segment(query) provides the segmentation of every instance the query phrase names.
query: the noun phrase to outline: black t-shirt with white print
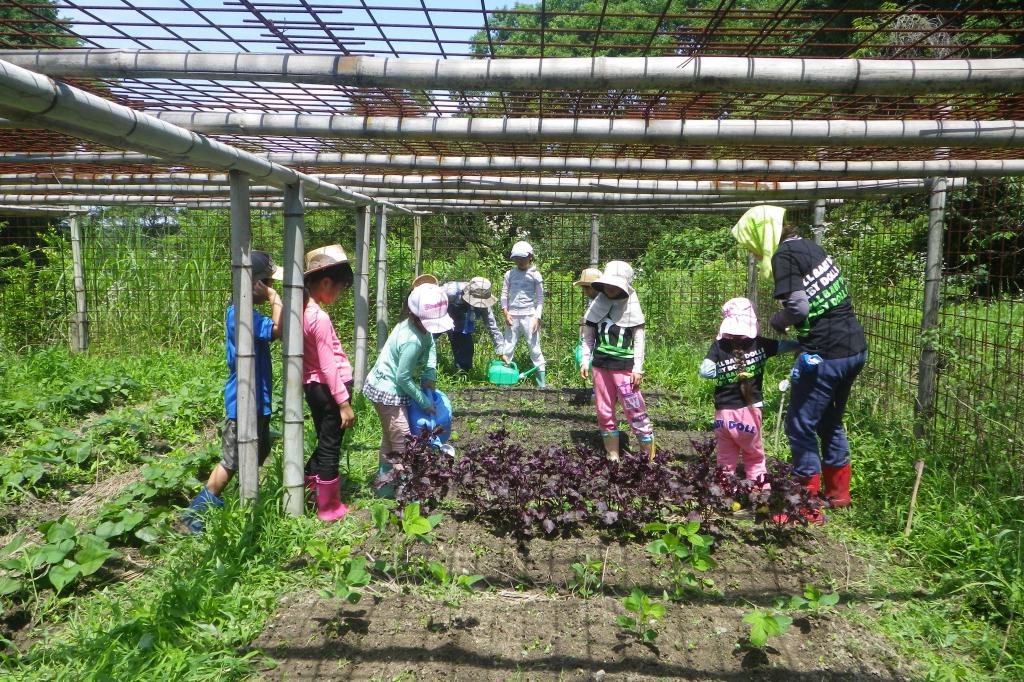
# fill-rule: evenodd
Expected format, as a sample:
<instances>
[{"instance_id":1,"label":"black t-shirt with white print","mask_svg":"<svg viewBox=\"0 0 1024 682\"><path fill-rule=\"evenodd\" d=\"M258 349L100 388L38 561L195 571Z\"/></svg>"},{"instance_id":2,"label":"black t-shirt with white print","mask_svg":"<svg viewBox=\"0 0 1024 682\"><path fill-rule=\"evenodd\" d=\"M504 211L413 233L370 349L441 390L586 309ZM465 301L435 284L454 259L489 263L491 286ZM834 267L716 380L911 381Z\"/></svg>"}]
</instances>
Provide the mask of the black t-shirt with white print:
<instances>
[{"instance_id":1,"label":"black t-shirt with white print","mask_svg":"<svg viewBox=\"0 0 1024 682\"><path fill-rule=\"evenodd\" d=\"M618 371L625 370L632 371L634 367L634 332L637 327L621 327L606 317L598 323L585 320L586 325L595 328L597 338L592 360L592 365L599 368Z\"/></svg>"},{"instance_id":2,"label":"black t-shirt with white print","mask_svg":"<svg viewBox=\"0 0 1024 682\"><path fill-rule=\"evenodd\" d=\"M748 380L751 387L751 404L760 404L763 399L762 387L765 363L767 359L779 354L779 341L759 336L753 339L721 339L713 342L705 358L714 362L716 368L714 402L715 409L739 409L747 406L741 391L740 373L747 372L753 376ZM742 362L737 360L738 350L742 352Z\"/></svg>"},{"instance_id":3,"label":"black t-shirt with white print","mask_svg":"<svg viewBox=\"0 0 1024 682\"><path fill-rule=\"evenodd\" d=\"M865 351L867 347L864 331L856 317L846 282L832 258L819 246L811 241L799 238L783 241L772 258L775 287L774 298L785 298L789 293L801 289L805 291L809 304L809 315L797 329L798 339L804 352L815 353L826 359L845 358Z\"/></svg>"}]
</instances>

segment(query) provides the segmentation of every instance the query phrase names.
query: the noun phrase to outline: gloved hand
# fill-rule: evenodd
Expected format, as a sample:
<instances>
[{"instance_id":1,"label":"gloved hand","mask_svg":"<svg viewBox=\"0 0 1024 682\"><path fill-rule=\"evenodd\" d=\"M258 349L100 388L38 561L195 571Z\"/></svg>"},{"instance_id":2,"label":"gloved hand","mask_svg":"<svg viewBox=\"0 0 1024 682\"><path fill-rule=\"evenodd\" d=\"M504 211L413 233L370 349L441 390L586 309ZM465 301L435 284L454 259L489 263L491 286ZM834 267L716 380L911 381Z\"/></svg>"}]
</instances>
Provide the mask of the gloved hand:
<instances>
[{"instance_id":1,"label":"gloved hand","mask_svg":"<svg viewBox=\"0 0 1024 682\"><path fill-rule=\"evenodd\" d=\"M773 329L780 334L785 334L789 324L784 311L779 310L770 317L770 324Z\"/></svg>"}]
</instances>

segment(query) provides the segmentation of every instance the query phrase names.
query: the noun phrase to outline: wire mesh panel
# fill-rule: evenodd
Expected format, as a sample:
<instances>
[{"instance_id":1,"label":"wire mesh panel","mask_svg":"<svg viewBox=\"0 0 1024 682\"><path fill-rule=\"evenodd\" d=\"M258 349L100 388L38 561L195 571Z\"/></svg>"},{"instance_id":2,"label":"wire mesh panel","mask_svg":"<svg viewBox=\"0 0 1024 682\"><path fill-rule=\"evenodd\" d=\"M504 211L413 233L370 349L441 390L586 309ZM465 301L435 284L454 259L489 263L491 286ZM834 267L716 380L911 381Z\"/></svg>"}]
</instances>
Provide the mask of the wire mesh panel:
<instances>
[{"instance_id":1,"label":"wire mesh panel","mask_svg":"<svg viewBox=\"0 0 1024 682\"><path fill-rule=\"evenodd\" d=\"M0 331L0 349L12 353L26 347L68 342L71 334L70 323L75 308L73 293L70 236L67 222L59 217L0 215Z\"/></svg>"}]
</instances>

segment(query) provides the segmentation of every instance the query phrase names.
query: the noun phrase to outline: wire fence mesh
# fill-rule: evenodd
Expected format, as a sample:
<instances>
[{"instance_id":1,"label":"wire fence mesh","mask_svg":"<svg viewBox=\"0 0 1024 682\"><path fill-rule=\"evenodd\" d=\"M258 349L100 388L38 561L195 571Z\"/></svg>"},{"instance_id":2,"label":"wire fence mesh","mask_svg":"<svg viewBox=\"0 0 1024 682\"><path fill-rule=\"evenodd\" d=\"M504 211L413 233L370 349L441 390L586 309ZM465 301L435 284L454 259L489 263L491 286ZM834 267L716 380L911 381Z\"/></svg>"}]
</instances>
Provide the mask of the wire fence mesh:
<instances>
[{"instance_id":1,"label":"wire fence mesh","mask_svg":"<svg viewBox=\"0 0 1024 682\"><path fill-rule=\"evenodd\" d=\"M1018 416L1024 411L1024 247L1022 185L1015 179L978 180L948 194L940 327L930 339L940 354L936 410L929 427L935 444L949 448L956 466L988 466L982 453L1014 451L1024 437ZM157 345L197 351L222 345L224 309L231 295L228 212L139 207L98 210L80 216L91 350L102 353L128 353ZM877 201L855 201L828 209L823 246L838 259L869 338L870 357L857 398L901 429L912 427L922 341L921 324L928 199L924 194ZM459 214L422 216L422 262L415 263L413 216L388 215L386 296L389 326L398 320L415 272L432 272L443 282L488 276L498 295L513 241L531 240L545 284L544 348L554 373L569 372L585 301L574 281L591 260L594 219L588 212L558 214ZM715 333L722 301L748 293L746 256L738 251L728 230L737 214L635 214L602 214L596 217L599 263L618 258L633 264L653 343L669 347L705 344ZM10 217L1 231L0 336L6 354L28 347L71 343L75 304L68 220ZM340 242L354 259L356 217L353 209L311 210L306 217L306 249ZM280 211L252 211L253 246L283 261L283 223ZM332 313L344 346L353 351L353 298L344 297ZM376 251L370 254L370 356L375 348ZM763 320L773 308L770 283L760 281L756 295ZM811 237L813 212L789 211L788 219ZM481 372L492 355L487 334L480 334L477 370ZM439 355L442 369L452 369L443 338Z\"/></svg>"}]
</instances>

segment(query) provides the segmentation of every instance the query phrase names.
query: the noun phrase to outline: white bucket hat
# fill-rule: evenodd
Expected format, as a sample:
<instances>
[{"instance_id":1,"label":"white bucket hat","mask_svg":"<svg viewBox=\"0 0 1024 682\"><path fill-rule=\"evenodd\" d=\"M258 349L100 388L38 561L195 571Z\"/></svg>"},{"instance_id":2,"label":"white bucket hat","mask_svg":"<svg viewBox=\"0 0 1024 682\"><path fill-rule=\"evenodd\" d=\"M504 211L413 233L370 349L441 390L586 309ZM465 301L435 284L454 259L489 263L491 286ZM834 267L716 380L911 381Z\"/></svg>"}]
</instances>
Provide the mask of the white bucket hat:
<instances>
[{"instance_id":1,"label":"white bucket hat","mask_svg":"<svg viewBox=\"0 0 1024 682\"><path fill-rule=\"evenodd\" d=\"M520 257L526 257L534 255L533 247L526 241L518 241L513 246L509 258L512 259Z\"/></svg>"},{"instance_id":2,"label":"white bucket hat","mask_svg":"<svg viewBox=\"0 0 1024 682\"><path fill-rule=\"evenodd\" d=\"M758 334L758 322L755 309L752 302L748 299L743 297L738 297L728 300L722 307L721 311L723 318L717 338L721 340L725 334L750 338L756 338Z\"/></svg>"},{"instance_id":3,"label":"white bucket hat","mask_svg":"<svg viewBox=\"0 0 1024 682\"><path fill-rule=\"evenodd\" d=\"M621 261L610 261L599 279L590 284L602 294L592 301L587 310L585 320L596 324L607 318L621 327L635 327L645 323L645 317L635 290L632 285L634 275L632 267L628 263ZM615 286L628 294L622 299L611 299L604 295L603 285Z\"/></svg>"},{"instance_id":4,"label":"white bucket hat","mask_svg":"<svg viewBox=\"0 0 1024 682\"><path fill-rule=\"evenodd\" d=\"M305 270L304 275L307 276L313 273L336 265L345 264L349 264L349 260L344 250L340 245L334 244L315 249L306 253L305 258Z\"/></svg>"},{"instance_id":5,"label":"white bucket hat","mask_svg":"<svg viewBox=\"0 0 1024 682\"><path fill-rule=\"evenodd\" d=\"M494 305L497 301L492 291L492 284L487 278L481 277L474 277L469 281L462 294L462 299L471 306L479 308L486 308Z\"/></svg>"},{"instance_id":6,"label":"white bucket hat","mask_svg":"<svg viewBox=\"0 0 1024 682\"><path fill-rule=\"evenodd\" d=\"M605 285L615 286L623 291L628 295L632 295L634 292L632 285L634 274L633 268L627 263L623 261L611 261L607 263L603 272L599 278L592 282L591 286L599 291L603 292Z\"/></svg>"},{"instance_id":7,"label":"white bucket hat","mask_svg":"<svg viewBox=\"0 0 1024 682\"><path fill-rule=\"evenodd\" d=\"M430 284L422 284L414 289L408 298L408 305L410 313L418 318L426 330L432 334L439 334L453 329L454 323L451 317L447 314L448 302L447 295L443 289L436 285Z\"/></svg>"}]
</instances>

